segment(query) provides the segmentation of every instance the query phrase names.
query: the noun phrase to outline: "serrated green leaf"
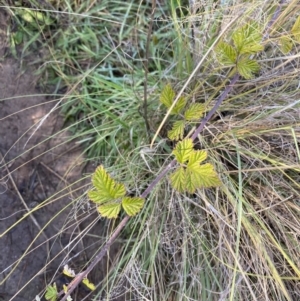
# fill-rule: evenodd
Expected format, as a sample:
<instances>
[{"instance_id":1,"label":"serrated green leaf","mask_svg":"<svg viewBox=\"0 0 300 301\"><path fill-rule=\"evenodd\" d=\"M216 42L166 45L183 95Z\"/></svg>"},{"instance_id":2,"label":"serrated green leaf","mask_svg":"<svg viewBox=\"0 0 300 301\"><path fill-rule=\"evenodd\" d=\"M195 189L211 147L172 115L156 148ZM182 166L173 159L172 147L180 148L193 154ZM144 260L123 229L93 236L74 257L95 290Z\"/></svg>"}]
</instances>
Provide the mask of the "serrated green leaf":
<instances>
[{"instance_id":1,"label":"serrated green leaf","mask_svg":"<svg viewBox=\"0 0 300 301\"><path fill-rule=\"evenodd\" d=\"M183 97L180 97L174 107L171 111L172 116L173 115L177 115L180 114L181 110L182 111L186 104L186 98L182 96Z\"/></svg>"},{"instance_id":2,"label":"serrated green leaf","mask_svg":"<svg viewBox=\"0 0 300 301\"><path fill-rule=\"evenodd\" d=\"M205 163L207 164L202 165L197 168L191 168L187 167L186 172L186 188L188 192L193 193L194 193L196 189L203 188L215 187L220 185L221 183L216 172L215 173L213 166L209 163Z\"/></svg>"},{"instance_id":3,"label":"serrated green leaf","mask_svg":"<svg viewBox=\"0 0 300 301\"><path fill-rule=\"evenodd\" d=\"M250 79L253 78L254 74L258 72L260 68L259 64L257 62L246 57L243 57L239 59L237 63L237 69L238 73L246 79Z\"/></svg>"},{"instance_id":4,"label":"serrated green leaf","mask_svg":"<svg viewBox=\"0 0 300 301\"><path fill-rule=\"evenodd\" d=\"M200 119L203 115L205 111L205 106L204 104L196 103L191 105L190 106L185 112L184 116L187 121L196 121Z\"/></svg>"},{"instance_id":5,"label":"serrated green leaf","mask_svg":"<svg viewBox=\"0 0 300 301\"><path fill-rule=\"evenodd\" d=\"M298 16L295 23L292 28L291 30L291 34L292 33L294 37L297 42L300 42L300 16Z\"/></svg>"},{"instance_id":6,"label":"serrated green leaf","mask_svg":"<svg viewBox=\"0 0 300 301\"><path fill-rule=\"evenodd\" d=\"M238 29L233 33L232 38L238 54L254 54L258 52L263 50L263 46L261 45L262 37L261 31L256 23L250 23L252 24L247 24Z\"/></svg>"},{"instance_id":7,"label":"serrated green leaf","mask_svg":"<svg viewBox=\"0 0 300 301\"><path fill-rule=\"evenodd\" d=\"M82 283L92 291L94 291L96 288L94 284L88 280L89 279L85 277L84 279L83 277Z\"/></svg>"},{"instance_id":8,"label":"serrated green leaf","mask_svg":"<svg viewBox=\"0 0 300 301\"><path fill-rule=\"evenodd\" d=\"M188 169L186 170L185 185L185 191L189 192L190 193L195 193L197 188L200 188L200 184L199 183L195 177L195 174Z\"/></svg>"},{"instance_id":9,"label":"serrated green leaf","mask_svg":"<svg viewBox=\"0 0 300 301\"><path fill-rule=\"evenodd\" d=\"M176 159L179 163L183 164L188 161L188 160L190 156L193 151L193 147L194 145L192 139L188 138L177 143L175 148L172 153L174 154Z\"/></svg>"},{"instance_id":10,"label":"serrated green leaf","mask_svg":"<svg viewBox=\"0 0 300 301\"><path fill-rule=\"evenodd\" d=\"M292 50L293 44L293 40L291 38L287 37L281 37L280 40L280 49L283 54L287 54L288 53Z\"/></svg>"},{"instance_id":11,"label":"serrated green leaf","mask_svg":"<svg viewBox=\"0 0 300 301\"><path fill-rule=\"evenodd\" d=\"M172 187L176 189L176 190L180 192L184 192L186 189L186 172L184 167L179 167L170 175L170 179Z\"/></svg>"},{"instance_id":12,"label":"serrated green leaf","mask_svg":"<svg viewBox=\"0 0 300 301\"><path fill-rule=\"evenodd\" d=\"M169 131L168 132L168 137L170 140L174 140L176 141L182 139L183 137L184 132L185 124L184 120L179 120L181 121L176 121L173 125L172 129Z\"/></svg>"},{"instance_id":13,"label":"serrated green leaf","mask_svg":"<svg viewBox=\"0 0 300 301\"><path fill-rule=\"evenodd\" d=\"M97 208L99 212L102 217L106 217L110 219L113 218L117 218L119 213L121 209L121 203L119 202L112 202L114 203L109 203L102 205Z\"/></svg>"},{"instance_id":14,"label":"serrated green leaf","mask_svg":"<svg viewBox=\"0 0 300 301\"><path fill-rule=\"evenodd\" d=\"M219 61L221 63L225 65L230 65L235 64L237 57L236 51L231 45L223 41L219 43L216 49L217 54L217 58Z\"/></svg>"},{"instance_id":15,"label":"serrated green leaf","mask_svg":"<svg viewBox=\"0 0 300 301\"><path fill-rule=\"evenodd\" d=\"M139 197L126 197L122 199L122 206L125 211L129 216L133 216L140 212L144 204L144 199Z\"/></svg>"},{"instance_id":16,"label":"serrated green leaf","mask_svg":"<svg viewBox=\"0 0 300 301\"><path fill-rule=\"evenodd\" d=\"M163 89L160 96L160 102L166 106L168 108L170 108L173 102L175 96L175 92L169 83Z\"/></svg>"},{"instance_id":17,"label":"serrated green leaf","mask_svg":"<svg viewBox=\"0 0 300 301\"><path fill-rule=\"evenodd\" d=\"M207 159L207 152L204 150L199 150L195 151L195 149L191 154L189 158L188 165L187 163L187 168L191 169L195 169L196 170L200 168L200 163Z\"/></svg>"},{"instance_id":18,"label":"serrated green leaf","mask_svg":"<svg viewBox=\"0 0 300 301\"><path fill-rule=\"evenodd\" d=\"M123 184L115 182L105 170L103 166L99 166L96 170L92 177L92 183L96 190L93 190L88 193L88 198L89 196L90 200L96 203L103 203L115 200L121 198L125 195L126 191L125 187Z\"/></svg>"},{"instance_id":19,"label":"serrated green leaf","mask_svg":"<svg viewBox=\"0 0 300 301\"><path fill-rule=\"evenodd\" d=\"M55 301L57 300L57 294L58 296L57 288L55 283L53 283L53 285L48 286L46 290L45 297L46 300Z\"/></svg>"},{"instance_id":20,"label":"serrated green leaf","mask_svg":"<svg viewBox=\"0 0 300 301\"><path fill-rule=\"evenodd\" d=\"M165 105L168 109L172 106L173 102L175 99L175 92L169 83L168 85L166 85L161 93L160 98L160 102ZM180 97L176 103L170 114L173 115L178 115L186 105L186 101L185 97Z\"/></svg>"}]
</instances>

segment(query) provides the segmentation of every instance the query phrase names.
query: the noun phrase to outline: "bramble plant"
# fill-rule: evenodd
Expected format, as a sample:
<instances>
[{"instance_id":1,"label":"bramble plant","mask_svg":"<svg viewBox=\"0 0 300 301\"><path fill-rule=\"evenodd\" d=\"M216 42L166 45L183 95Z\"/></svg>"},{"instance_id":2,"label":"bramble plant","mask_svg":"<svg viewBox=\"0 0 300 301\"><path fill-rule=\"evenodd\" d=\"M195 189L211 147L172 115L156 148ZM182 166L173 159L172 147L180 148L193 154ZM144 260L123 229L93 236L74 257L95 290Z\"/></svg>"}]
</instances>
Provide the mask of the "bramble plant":
<instances>
[{"instance_id":1,"label":"bramble plant","mask_svg":"<svg viewBox=\"0 0 300 301\"><path fill-rule=\"evenodd\" d=\"M144 201L141 197L131 197L125 196L126 192L126 188L123 184L115 182L105 170L103 166L99 166L96 170L92 177L92 181L94 188L94 190L89 191L88 195L91 201L97 204L98 206L97 208L101 216L109 218L117 218L122 206L125 211L129 216L133 216L137 214L141 209L143 207Z\"/></svg>"},{"instance_id":2,"label":"bramble plant","mask_svg":"<svg viewBox=\"0 0 300 301\"><path fill-rule=\"evenodd\" d=\"M179 167L172 173L170 177L171 183L174 188L180 192L184 192L195 193L196 189L203 188L207 188L219 186L221 183L214 169L212 164L208 163L200 165L207 157L207 152L203 150L194 150L194 145L192 139L187 138L182 141L178 142L173 152L177 162L179 163Z\"/></svg>"},{"instance_id":3,"label":"bramble plant","mask_svg":"<svg viewBox=\"0 0 300 301\"><path fill-rule=\"evenodd\" d=\"M46 288L45 299L48 300L52 301L56 301L60 294L57 289L56 283L54 283ZM69 268L68 265L65 265L62 272L65 275L71 278L75 278L77 276L76 275L75 271ZM94 284L90 282L88 278L86 277L84 277L81 282L89 289L93 292L96 288ZM67 294L68 290L68 288L64 283L63 288L64 295L65 294ZM72 298L69 296L67 296L67 301L72 301Z\"/></svg>"},{"instance_id":4,"label":"bramble plant","mask_svg":"<svg viewBox=\"0 0 300 301\"><path fill-rule=\"evenodd\" d=\"M256 196L254 192L256 186L251 183L256 181L250 176L245 181L242 177L242 171L248 168L247 163L255 168L261 168L260 164L265 167L265 161L269 160L267 155L259 153L256 158L253 154L255 160L251 160L251 152L255 153L255 150L247 151L243 151L243 145L240 141L235 134L240 132L228 131L229 141L231 137L238 139L230 144L225 138L222 146L218 145L210 149L210 145L204 147L204 149L198 149L195 141L205 125L215 113L234 86L240 76L247 80L252 79L260 70L263 59L258 63L256 55L264 50L265 32L269 31L271 25L261 26L256 22L249 22L235 29L227 36L225 36L226 30L218 36L217 40L213 40L214 45L212 45L210 50L204 54L208 56L214 50L216 59L212 56L213 65L217 61L217 66L223 65L230 70L228 78L224 81L222 80L221 88L213 90L216 94L205 91L207 94L212 95L207 103L189 103L189 97L177 95L179 99L175 100L176 93L170 84L166 84L161 91L159 99L162 104L167 108L174 119L167 125L171 128L166 135L170 140L175 141L176 145L172 151L166 151L168 155L172 154L175 159L171 160L149 185L145 191L139 196L132 197L127 195L127 187L122 183L115 180L108 172L104 166L109 166L110 162L102 161L104 165L99 166L92 175L92 188L87 194L90 201L96 204L100 216L110 219L114 219L118 217L123 208L126 214L123 220L114 228L112 233L106 241L99 253L95 255L82 272L76 275L72 270L68 270L65 266L63 273L75 279L68 286L64 286L62 291L58 293L55 283L47 287L45 297L48 300L55 301L59 298L63 298L63 300L72 300L70 294L79 283L85 284L91 291L95 291L95 286L86 278L89 273L96 265L107 253L110 247L125 226L129 219L142 211L143 217L143 220L148 220L148 206L142 210L147 196L154 191L154 187L162 180L168 178L172 188L182 194L193 194L198 196L202 196L203 188L211 188L221 186L220 190L228 199L228 206L232 206L232 208L238 208L238 210L222 211L221 214L210 204L206 201L210 209L207 214L211 214L217 219L222 215L221 219L225 224L229 226L228 231L232 231L232 246L229 240L226 242L230 251L228 254L234 255L234 260L225 258L225 256L219 261L223 266L228 265L228 269L233 271L231 294L233 295L228 299L233 300L237 291L236 287L239 280L236 276L240 273L248 281L247 275L251 275L252 279L248 285L247 289L255 285L255 277L260 277L266 281L270 279L275 279L279 284L278 286L285 295L285 288L280 275L277 274L277 268L268 256L269 253L272 248L278 253L284 257L284 261L290 264L291 270L298 271L293 262L296 259L290 260L292 252L291 250L286 251L280 244L284 245L283 240L278 244L275 235L274 237L264 224L264 219L260 219L259 212L262 211L268 212L266 209L271 209L273 205L266 204L260 201L260 195ZM266 271L266 275L261 276L257 270L252 271L244 270L238 266L240 263L237 258L243 258L242 249L242 243L244 239L252 248L257 246L260 251L257 256L261 256L263 262L269 262L266 266L271 272ZM229 163L235 162L237 169L229 172L239 172L239 179L235 182L229 177L225 178L226 171L223 173L225 169L218 168L218 172L222 173L222 179L226 179L227 183L223 185L218 174L211 163L203 163L208 159L212 160L215 157L215 162L219 162L223 145L225 150L228 145L230 149L224 159L228 159ZM281 53L287 53L291 51L293 45L300 41L300 17L297 17L296 21L290 30L285 35L278 38L268 40L266 43L271 43L275 41L279 45ZM198 289L203 283L216 284L215 278L221 283L214 272L205 275L206 271L201 264L201 268L195 264L191 265L190 257L186 256L184 258L188 264L184 267L186 271L193 267L197 270L205 270L204 274L200 274L203 279L199 282L199 286L192 286L188 287L188 280L185 279L185 294L188 295L188 290L192 287L198 293ZM200 232L195 231L195 241L199 240L203 241L205 248L196 250L199 255L199 262L208 262L209 257L214 247L223 247L219 245L213 245L213 240L206 240L205 233L202 237L202 228ZM131 130L120 116L122 114L121 109L112 115L111 104L109 101L107 107L103 106L104 110L96 107L95 112L101 112L106 111L113 116L112 119L119 119L120 127L123 132ZM181 245L182 238L180 233L178 246L174 243L168 250L172 257L171 251L181 248L183 249L187 246L186 251L190 246L189 244ZM144 146L146 140L140 139L138 144L126 144L126 148L135 149ZM102 79L101 70L98 77L90 75L93 80L102 80L107 85L110 84L110 79ZM260 236L261 233L266 233L266 237L271 241L270 245L264 244ZM214 96L219 94L220 91L225 85L225 81L235 73L233 78L221 93L219 97ZM275 158L269 165L279 171L283 164L281 163L276 166ZM113 83L115 91L118 89L119 93L123 92L123 85L119 84ZM96 101L101 104L107 96L104 92L99 101L98 100L99 95L94 96ZM234 216L237 221L237 231L235 231L234 222L229 221L228 216ZM209 292L215 290L217 292L225 290L220 283L220 287L209 288ZM173 223L170 231L163 229L160 235L164 236L163 230L167 233L172 235L174 230ZM160 242L153 243L149 238L150 243L155 246L153 249L160 249ZM251 221L257 222L259 232L255 227L251 228ZM196 130L192 133L191 126L200 123ZM208 264L207 266L213 271L218 268L216 259L216 265L212 267ZM208 79L207 83L215 88L215 82ZM195 68L194 76L200 69L201 63ZM118 143L113 144L123 150L123 146ZM250 201L247 203L242 199L247 197L247 193ZM174 283L179 283L175 277L170 280ZM213 101L216 99L214 106L210 108L211 104L209 101ZM119 103L117 102L112 106L119 109ZM79 43L80 47L89 49L89 47ZM85 89L85 94L90 96L92 93ZM109 97L114 98L113 92L108 92ZM193 243L193 239L186 238L185 241ZM243 112L241 120L246 116L248 112ZM173 297L168 295L163 298L170 300ZM100 138L104 137L103 132L98 132ZM151 266L151 262L149 270L154 271L155 266ZM188 86L191 76L188 80L183 91ZM263 175L262 177L263 181L270 181ZM186 204L185 202L182 210L185 215L186 212L184 207ZM95 51L92 55L96 57L99 54ZM94 155L97 159L102 160L99 155ZM195 253L192 245L192 253L193 259ZM115 273L119 273L119 269L114 269ZM154 275L152 280L154 284L156 280ZM234 100L230 99L233 108ZM194 224L188 225L195 229ZM198 279L199 274L195 275L195 279ZM96 84L95 92L99 90ZM146 121L148 114L144 114ZM287 204L285 198L282 203ZM177 268L181 264L175 263ZM107 135L110 136L110 127ZM188 212L187 217L192 219ZM206 144L206 138L202 144ZM250 194L247 191L249 185ZM252 210L252 202L255 203ZM148 241L144 244L148 247ZM156 260L155 255L150 257L155 259ZM136 186L141 184L137 181ZM238 185L239 191L235 190ZM40 19L39 15L34 17ZM90 110L88 104L86 109ZM282 173L287 177L290 175ZM235 251L233 245L237 246ZM203 292L208 288L205 286ZM158 104L153 102L155 107ZM123 173L126 167L122 168ZM180 286L179 293L182 293ZM76 105L73 110L77 110ZM134 107L135 112L137 112L136 107ZM72 111L69 115L74 115ZM99 147L95 143L95 148ZM251 174L251 169L249 169L249 174ZM136 171L131 171L134 175ZM145 230L141 227L141 232ZM210 278L214 279L210 283ZM290 96L286 95L287 100ZM217 227L220 223L216 222ZM248 248L245 252L249 253ZM164 227L164 223L162 223L162 228ZM132 231L134 236L136 232ZM176 260L174 255L172 259ZM89 35L83 34L84 37ZM92 79L88 78L87 82ZM233 190L235 193L230 194ZM212 191L211 195L215 196ZM277 31L276 27L273 31ZM202 299L210 299L204 297ZM87 28L90 28L88 23ZM112 65L115 68L119 67ZM146 102L145 107L148 107ZM247 212L244 216L244 211ZM145 90L147 93L147 86ZM149 112L151 110L149 105ZM288 246L289 240L286 245ZM196 243L195 245L201 245ZM182 254L185 254L182 250ZM95 39L97 40L96 34Z\"/></svg>"},{"instance_id":5,"label":"bramble plant","mask_svg":"<svg viewBox=\"0 0 300 301\"><path fill-rule=\"evenodd\" d=\"M191 122L199 121L203 115L205 111L205 105L200 103L195 103L188 106L183 115L184 119L182 120L175 121L172 128L168 133L168 138L175 141L183 139L185 127ZM172 88L170 84L167 84L162 91L160 97L160 102L165 105L168 109L172 106L175 96L175 92ZM175 105L171 111L170 115L178 115L182 114L187 104L187 101L185 97L180 97Z\"/></svg>"},{"instance_id":6,"label":"bramble plant","mask_svg":"<svg viewBox=\"0 0 300 301\"><path fill-rule=\"evenodd\" d=\"M262 39L262 35L261 30L256 23L250 23L245 25L233 32L231 39L232 40L229 44L223 40L218 44L217 49L217 57L220 63L230 66L233 65L235 70L242 76L246 79L250 79L253 78L254 74L258 72L260 68L258 63L253 59L251 59L251 55L253 55L263 50L264 49L261 43Z\"/></svg>"}]
</instances>

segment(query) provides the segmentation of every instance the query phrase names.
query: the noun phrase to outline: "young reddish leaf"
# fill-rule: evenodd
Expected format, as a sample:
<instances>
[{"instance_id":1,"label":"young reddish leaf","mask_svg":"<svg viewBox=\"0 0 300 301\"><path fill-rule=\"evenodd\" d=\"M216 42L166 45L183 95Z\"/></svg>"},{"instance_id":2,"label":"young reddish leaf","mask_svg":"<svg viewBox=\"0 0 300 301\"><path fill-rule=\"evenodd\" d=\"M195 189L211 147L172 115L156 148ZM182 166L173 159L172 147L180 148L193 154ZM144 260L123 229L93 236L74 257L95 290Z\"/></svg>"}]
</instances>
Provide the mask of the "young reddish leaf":
<instances>
[{"instance_id":1,"label":"young reddish leaf","mask_svg":"<svg viewBox=\"0 0 300 301\"><path fill-rule=\"evenodd\" d=\"M144 199L139 197L124 197L122 200L122 206L125 211L129 216L133 216L140 212L144 204Z\"/></svg>"},{"instance_id":2,"label":"young reddish leaf","mask_svg":"<svg viewBox=\"0 0 300 301\"><path fill-rule=\"evenodd\" d=\"M111 203L109 203L102 205L97 208L101 216L106 217L110 219L113 218L117 218L119 213L121 209L121 203L115 202Z\"/></svg>"}]
</instances>

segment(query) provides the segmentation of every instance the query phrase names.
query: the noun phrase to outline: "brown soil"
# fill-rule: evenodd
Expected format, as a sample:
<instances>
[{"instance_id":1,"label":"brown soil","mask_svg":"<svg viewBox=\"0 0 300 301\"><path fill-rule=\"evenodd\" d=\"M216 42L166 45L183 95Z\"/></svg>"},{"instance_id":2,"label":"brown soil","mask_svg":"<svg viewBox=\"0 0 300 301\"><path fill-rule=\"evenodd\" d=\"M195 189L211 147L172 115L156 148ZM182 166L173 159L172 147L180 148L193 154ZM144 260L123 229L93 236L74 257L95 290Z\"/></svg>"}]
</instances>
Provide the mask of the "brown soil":
<instances>
[{"instance_id":1,"label":"brown soil","mask_svg":"<svg viewBox=\"0 0 300 301\"><path fill-rule=\"evenodd\" d=\"M75 211L82 216L75 217L74 205L68 206L85 191L90 180L86 179L66 189L55 196L55 194L82 177L82 173L85 166L81 151L74 142L64 142L71 137L64 131L59 132L63 127L63 120L57 109L51 112L59 101L48 99L35 89L38 79L34 74L34 68L26 66L26 61L21 67L19 61L8 56L4 56L7 49L6 25L8 21L7 16L4 11L0 11L0 55L2 59L0 67L0 211L0 281L4 283L0 287L0 300L10 300L21 301L35 300L36 295L42 296L43 291L50 280L55 280L58 285L65 281L60 277L63 264L67 262L72 267L81 268L102 243L100 239L95 244L95 238L76 239L74 244L70 243L87 225L98 218L92 207L87 215L84 210ZM105 275L104 271L108 270L104 260L98 267L97 278L101 280ZM80 287L76 293L79 301L84 297L88 300L89 291ZM89 233L96 232L99 236L99 220ZM112 247L111 254L116 253L117 247ZM85 207L89 202L84 199ZM78 222L81 217L84 222Z\"/></svg>"}]
</instances>

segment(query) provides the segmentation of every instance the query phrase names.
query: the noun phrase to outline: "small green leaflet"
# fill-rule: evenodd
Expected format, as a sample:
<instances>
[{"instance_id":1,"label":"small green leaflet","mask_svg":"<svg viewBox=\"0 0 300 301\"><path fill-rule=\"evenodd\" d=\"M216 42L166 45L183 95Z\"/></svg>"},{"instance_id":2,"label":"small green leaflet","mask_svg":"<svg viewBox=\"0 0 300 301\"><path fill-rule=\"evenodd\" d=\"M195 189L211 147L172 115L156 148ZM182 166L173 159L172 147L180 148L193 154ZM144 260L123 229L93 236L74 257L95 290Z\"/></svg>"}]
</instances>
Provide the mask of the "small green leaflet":
<instances>
[{"instance_id":1,"label":"small green leaflet","mask_svg":"<svg viewBox=\"0 0 300 301\"><path fill-rule=\"evenodd\" d=\"M92 177L92 181L94 189L88 192L89 199L98 205L97 209L101 216L109 218L117 218L119 214L122 207L129 216L136 215L142 209L144 202L143 198L135 197L125 197L126 190L124 185L113 180L110 176L105 170L103 166L99 166L96 170Z\"/></svg>"},{"instance_id":2,"label":"small green leaflet","mask_svg":"<svg viewBox=\"0 0 300 301\"><path fill-rule=\"evenodd\" d=\"M200 103L193 103L195 104L191 104L187 110L185 111L184 116L187 121L199 121L200 119L203 115L205 111L205 105Z\"/></svg>"},{"instance_id":3,"label":"small green leaflet","mask_svg":"<svg viewBox=\"0 0 300 301\"><path fill-rule=\"evenodd\" d=\"M125 211L129 216L133 216L140 212L144 204L144 199L143 199L139 197L124 197L122 200L122 206Z\"/></svg>"},{"instance_id":4,"label":"small green leaflet","mask_svg":"<svg viewBox=\"0 0 300 301\"><path fill-rule=\"evenodd\" d=\"M103 166L101 164L96 170L92 177L92 181L93 185L96 190L97 191L93 190L88 193L89 198L94 202L99 204L112 201L121 197L125 196L126 192L125 186L122 184L116 183L106 172Z\"/></svg>"},{"instance_id":5,"label":"small green leaflet","mask_svg":"<svg viewBox=\"0 0 300 301\"><path fill-rule=\"evenodd\" d=\"M237 55L235 48L234 48L230 45L227 43L222 41L222 42L219 43L216 50L218 54L218 59L222 64L227 65L232 65L236 63Z\"/></svg>"},{"instance_id":6,"label":"small green leaflet","mask_svg":"<svg viewBox=\"0 0 300 301\"><path fill-rule=\"evenodd\" d=\"M98 207L97 209L101 216L109 218L117 218L119 213L121 209L121 203L115 202L114 203L110 203L99 206Z\"/></svg>"},{"instance_id":7,"label":"small green leaflet","mask_svg":"<svg viewBox=\"0 0 300 301\"><path fill-rule=\"evenodd\" d=\"M262 39L262 35L256 23L251 23L253 24L247 24L238 29L233 33L232 38L233 41L236 49L239 55L242 54L254 54L258 52L263 50L263 46L260 44Z\"/></svg>"},{"instance_id":8,"label":"small green leaflet","mask_svg":"<svg viewBox=\"0 0 300 301\"><path fill-rule=\"evenodd\" d=\"M177 168L175 172L173 172L170 176L171 183L174 188L178 191L180 192L184 192L186 189L186 169L183 167L181 166Z\"/></svg>"},{"instance_id":9,"label":"small green leaflet","mask_svg":"<svg viewBox=\"0 0 300 301\"><path fill-rule=\"evenodd\" d=\"M166 106L169 109L172 105L175 98L175 92L172 88L170 84L167 84L161 93L160 98L160 102ZM186 104L186 100L184 97L180 97L174 107L171 111L171 115L177 114L176 115L180 114L180 113L185 106Z\"/></svg>"},{"instance_id":10,"label":"small green leaflet","mask_svg":"<svg viewBox=\"0 0 300 301\"><path fill-rule=\"evenodd\" d=\"M175 92L172 88L170 84L167 84L162 91L160 97L160 102L166 106L168 108L170 108L172 104L175 97Z\"/></svg>"},{"instance_id":11,"label":"small green leaflet","mask_svg":"<svg viewBox=\"0 0 300 301\"><path fill-rule=\"evenodd\" d=\"M211 164L207 163L203 165L199 165L197 169L193 169L187 168L186 171L186 189L189 193L193 193L199 188L207 188L219 186L221 184L219 179Z\"/></svg>"},{"instance_id":12,"label":"small green leaflet","mask_svg":"<svg viewBox=\"0 0 300 301\"><path fill-rule=\"evenodd\" d=\"M185 121L184 120L181 120L174 122L172 129L169 131L168 132L168 137L170 140L174 140L176 141L182 139L183 139L185 125Z\"/></svg>"},{"instance_id":13,"label":"small green leaflet","mask_svg":"<svg viewBox=\"0 0 300 301\"><path fill-rule=\"evenodd\" d=\"M198 169L200 163L207 159L207 152L203 150L196 150L198 151L192 150L194 151L190 154L189 159L187 166L190 169Z\"/></svg>"},{"instance_id":14,"label":"small green leaflet","mask_svg":"<svg viewBox=\"0 0 300 301\"><path fill-rule=\"evenodd\" d=\"M194 150L193 149L193 143L192 139L188 138L181 141L176 144L175 148L172 153L174 154L176 159L179 163L184 164L189 158L191 154Z\"/></svg>"},{"instance_id":15,"label":"small green leaflet","mask_svg":"<svg viewBox=\"0 0 300 301\"><path fill-rule=\"evenodd\" d=\"M239 59L237 63L237 70L241 76L242 76L246 79L250 79L253 78L253 74L257 73L259 71L260 67L258 63L257 62L246 57L242 57L244 58Z\"/></svg>"},{"instance_id":16,"label":"small green leaflet","mask_svg":"<svg viewBox=\"0 0 300 301\"><path fill-rule=\"evenodd\" d=\"M193 150L193 143L191 139L184 139L183 141L179 142L173 152L176 156L176 160L181 164L170 176L170 180L172 185L177 191L181 192L185 192L193 193L199 188L206 188L219 186L221 183L212 165L208 163L200 165L207 157L207 152L203 150ZM176 149L178 149L180 155L176 154Z\"/></svg>"},{"instance_id":17,"label":"small green leaflet","mask_svg":"<svg viewBox=\"0 0 300 301\"><path fill-rule=\"evenodd\" d=\"M300 16L299 15L297 19L296 20L296 21L291 30L292 35L293 33L294 39L298 42L300 42Z\"/></svg>"},{"instance_id":18,"label":"small green leaflet","mask_svg":"<svg viewBox=\"0 0 300 301\"><path fill-rule=\"evenodd\" d=\"M55 283L53 283L53 286L48 286L46 290L45 297L46 300L55 301L57 300L57 294L58 296L57 288Z\"/></svg>"}]
</instances>

